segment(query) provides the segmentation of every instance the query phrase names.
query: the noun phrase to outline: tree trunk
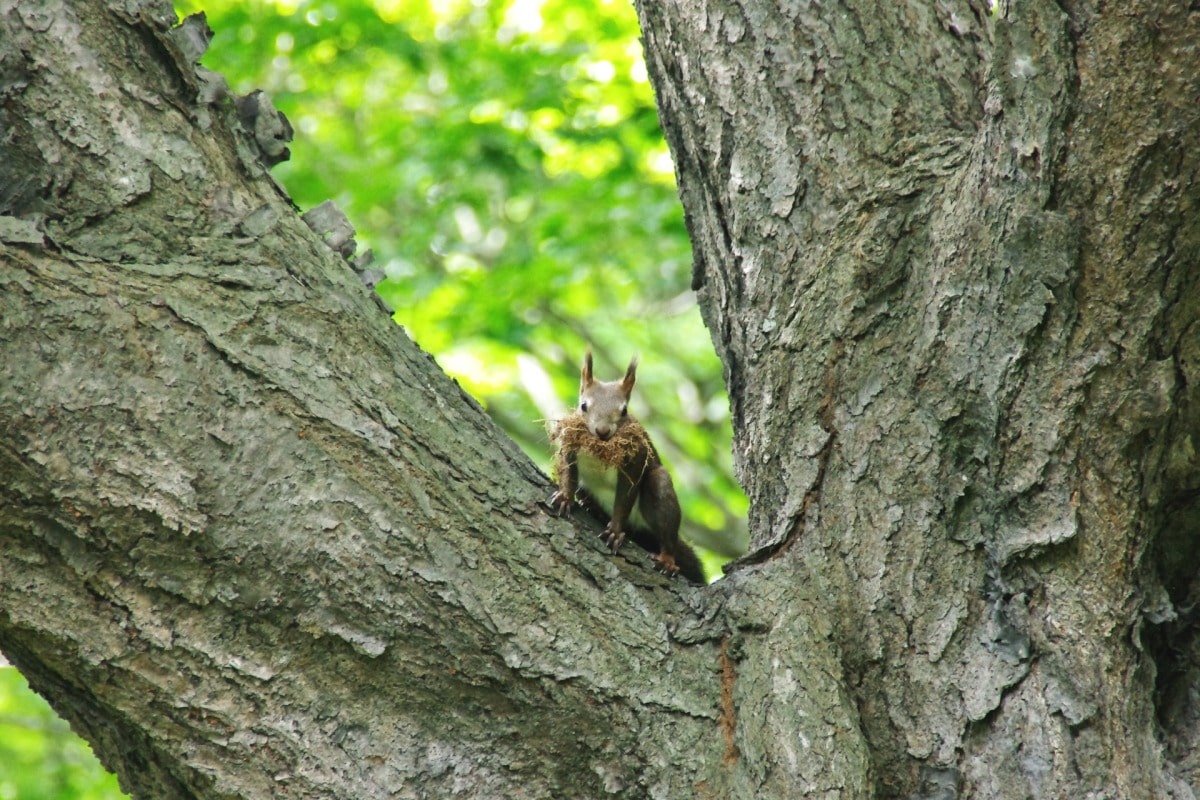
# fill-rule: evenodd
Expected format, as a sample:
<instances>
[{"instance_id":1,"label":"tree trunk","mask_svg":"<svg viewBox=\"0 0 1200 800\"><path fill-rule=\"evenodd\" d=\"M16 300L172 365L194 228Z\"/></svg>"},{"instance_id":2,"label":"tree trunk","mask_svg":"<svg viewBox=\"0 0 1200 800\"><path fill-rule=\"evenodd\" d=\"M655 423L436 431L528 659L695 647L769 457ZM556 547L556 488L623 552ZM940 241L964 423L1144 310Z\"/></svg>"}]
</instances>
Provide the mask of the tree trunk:
<instances>
[{"instance_id":1,"label":"tree trunk","mask_svg":"<svg viewBox=\"0 0 1200 800\"><path fill-rule=\"evenodd\" d=\"M1194 618L1200 477L1195 452L1200 374L1200 231L1196 224L1200 184L1200 13L1174 2L1118 4L1002 2L994 14L980 2L794 3L783 20L777 3L641 3L647 54L696 252L695 286L727 374L734 414L736 462L751 499L752 554L741 574L746 582L787 574L787 583L821 587L843 673L869 753L872 786L879 797L1192 797L1200 730ZM761 633L782 648L787 631ZM739 684L735 706L755 702ZM777 729L777 739L795 741L795 730Z\"/></svg>"},{"instance_id":2,"label":"tree trunk","mask_svg":"<svg viewBox=\"0 0 1200 800\"><path fill-rule=\"evenodd\" d=\"M278 156L278 125L224 96L218 80L195 68L204 28L169 29L169 6L0 4L0 280L4 326L0 342L0 647L142 797L1107 797L1189 797L1200 730L1190 560L1200 528L1196 456L1200 232L1196 232L1198 15L1171 4L1113 9L1016 2L993 14L961 3L773 7L750 0L731 7L659 2L640 7L651 67L696 249L696 285L732 390L739 471L752 500L753 553L720 584L699 590L657 576L639 550L609 556L588 521L561 522L544 511L551 485L378 309L351 269L303 224L259 164L259 148Z\"/></svg>"}]
</instances>

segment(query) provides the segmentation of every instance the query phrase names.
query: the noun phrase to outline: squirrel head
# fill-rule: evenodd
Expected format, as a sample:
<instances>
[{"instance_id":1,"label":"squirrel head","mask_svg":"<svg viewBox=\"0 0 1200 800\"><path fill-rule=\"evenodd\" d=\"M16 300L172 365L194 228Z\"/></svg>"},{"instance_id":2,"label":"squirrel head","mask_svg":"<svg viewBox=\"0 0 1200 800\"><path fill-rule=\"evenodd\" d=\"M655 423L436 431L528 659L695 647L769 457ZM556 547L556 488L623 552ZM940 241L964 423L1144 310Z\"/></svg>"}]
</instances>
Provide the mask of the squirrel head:
<instances>
[{"instance_id":1,"label":"squirrel head","mask_svg":"<svg viewBox=\"0 0 1200 800\"><path fill-rule=\"evenodd\" d=\"M637 357L632 359L623 378L617 381L598 381L594 379L592 353L589 347L586 353L581 375L579 411L583 415L590 433L601 440L608 440L628 419L628 404L636 378Z\"/></svg>"}]
</instances>

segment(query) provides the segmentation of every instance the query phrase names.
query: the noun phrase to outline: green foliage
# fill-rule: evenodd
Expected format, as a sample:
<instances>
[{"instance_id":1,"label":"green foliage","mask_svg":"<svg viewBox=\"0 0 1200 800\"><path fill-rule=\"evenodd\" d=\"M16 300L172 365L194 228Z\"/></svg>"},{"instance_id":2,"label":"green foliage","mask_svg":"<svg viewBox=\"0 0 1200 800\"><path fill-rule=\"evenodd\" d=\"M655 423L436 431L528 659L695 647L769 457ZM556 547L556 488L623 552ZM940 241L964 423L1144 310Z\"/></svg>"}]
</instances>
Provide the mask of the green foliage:
<instances>
[{"instance_id":1,"label":"green foliage","mask_svg":"<svg viewBox=\"0 0 1200 800\"><path fill-rule=\"evenodd\" d=\"M579 360L588 342L596 348L598 375L618 375L633 354L643 356L635 405L674 473L687 521L684 536L728 558L745 548L745 499L732 477L730 424L720 369L689 289L691 256L667 148L661 134L639 44L635 12L627 0L512 0L508 2L375 0L371 3L278 1L180 0L181 14L204 10L216 34L204 64L224 74L237 92L264 88L297 128L292 159L274 170L302 209L332 197L348 216L388 277L378 291L398 309L396 317L538 462L548 466L550 449L541 423L575 401Z\"/></svg>"},{"instance_id":2,"label":"green foliage","mask_svg":"<svg viewBox=\"0 0 1200 800\"><path fill-rule=\"evenodd\" d=\"M0 666L0 800L117 800L126 797L120 790L115 777L105 772L86 743L73 734L66 723L57 717L46 701L34 693L17 670L8 666Z\"/></svg>"}]
</instances>

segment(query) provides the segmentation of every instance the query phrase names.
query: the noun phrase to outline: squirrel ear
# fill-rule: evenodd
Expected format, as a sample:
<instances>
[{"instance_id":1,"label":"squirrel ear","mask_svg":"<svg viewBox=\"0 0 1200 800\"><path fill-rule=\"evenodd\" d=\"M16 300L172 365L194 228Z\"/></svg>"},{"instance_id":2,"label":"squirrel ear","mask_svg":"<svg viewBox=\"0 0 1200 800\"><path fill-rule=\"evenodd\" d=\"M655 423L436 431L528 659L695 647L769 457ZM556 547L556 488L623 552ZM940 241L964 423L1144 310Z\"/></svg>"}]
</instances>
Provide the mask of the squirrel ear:
<instances>
[{"instance_id":1,"label":"squirrel ear","mask_svg":"<svg viewBox=\"0 0 1200 800\"><path fill-rule=\"evenodd\" d=\"M583 365L581 373L581 389L590 385L594 382L593 375L593 362L592 351L589 345L586 351Z\"/></svg>"},{"instance_id":2,"label":"squirrel ear","mask_svg":"<svg viewBox=\"0 0 1200 800\"><path fill-rule=\"evenodd\" d=\"M621 382L620 387L622 391L627 397L631 394L636 378L636 370L638 362L638 357L633 357Z\"/></svg>"}]
</instances>

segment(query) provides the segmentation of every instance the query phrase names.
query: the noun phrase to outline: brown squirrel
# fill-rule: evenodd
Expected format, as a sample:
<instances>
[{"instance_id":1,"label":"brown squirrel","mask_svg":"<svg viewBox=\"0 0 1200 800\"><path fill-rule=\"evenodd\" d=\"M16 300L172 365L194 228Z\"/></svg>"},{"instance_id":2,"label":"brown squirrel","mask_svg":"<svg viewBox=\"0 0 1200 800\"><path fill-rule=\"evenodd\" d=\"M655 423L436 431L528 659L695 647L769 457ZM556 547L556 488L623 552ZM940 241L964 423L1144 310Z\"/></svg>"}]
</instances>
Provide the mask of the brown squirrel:
<instances>
[{"instance_id":1,"label":"brown squirrel","mask_svg":"<svg viewBox=\"0 0 1200 800\"><path fill-rule=\"evenodd\" d=\"M569 516L574 503L578 502L587 511L606 524L602 537L615 553L628 535L651 553L657 568L670 576L679 573L694 583L706 583L698 557L679 537L681 511L671 478L644 428L627 410L636 377L637 358L633 358L622 380L606 382L594 380L592 354L589 348L583 363L578 411L555 424L552 435L558 446L556 461L559 487L548 502L559 516ZM616 491L611 518L592 494L579 486L578 456L581 451L591 455L604 465L616 468ZM649 527L649 531L627 524L635 502Z\"/></svg>"}]
</instances>

